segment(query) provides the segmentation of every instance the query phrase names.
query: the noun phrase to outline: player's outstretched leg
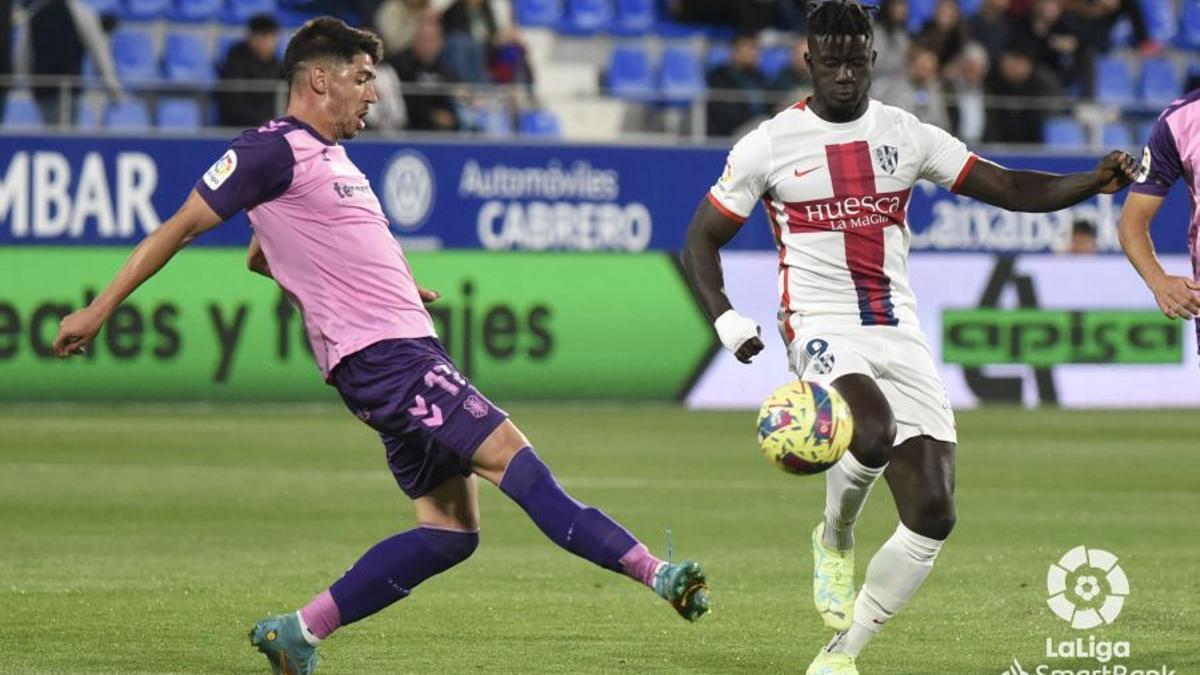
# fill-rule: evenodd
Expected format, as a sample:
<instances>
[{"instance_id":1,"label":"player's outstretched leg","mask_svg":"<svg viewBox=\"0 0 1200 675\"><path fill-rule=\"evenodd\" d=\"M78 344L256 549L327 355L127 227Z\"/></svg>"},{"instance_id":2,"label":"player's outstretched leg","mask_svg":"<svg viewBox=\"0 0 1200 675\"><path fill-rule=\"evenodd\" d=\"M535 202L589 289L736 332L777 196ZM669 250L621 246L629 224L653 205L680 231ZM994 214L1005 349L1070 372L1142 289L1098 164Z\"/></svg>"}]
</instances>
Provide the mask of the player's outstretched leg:
<instances>
[{"instance_id":1,"label":"player's outstretched leg","mask_svg":"<svg viewBox=\"0 0 1200 675\"><path fill-rule=\"evenodd\" d=\"M814 606L826 625L838 631L847 630L851 624L854 601L854 548L853 528L879 475L883 473L895 433L895 423L892 411L879 387L870 377L860 374L850 374L838 378L833 385L849 404L855 423L854 433L849 452L826 473L826 507L823 521L814 528L812 535L813 561L813 592Z\"/></svg>"},{"instance_id":2,"label":"player's outstretched leg","mask_svg":"<svg viewBox=\"0 0 1200 675\"><path fill-rule=\"evenodd\" d=\"M879 630L904 607L929 574L938 554L955 523L953 496L954 480L954 444L923 436L910 439L894 449L891 462L885 474L900 514L901 524L869 563L864 584L854 605L853 622L848 630L838 633L821 652L808 671L809 675L841 675L853 672L853 661Z\"/></svg>"},{"instance_id":3,"label":"player's outstretched leg","mask_svg":"<svg viewBox=\"0 0 1200 675\"><path fill-rule=\"evenodd\" d=\"M420 526L385 539L371 548L338 580L296 613L268 617L259 621L250 632L251 643L266 655L277 675L307 675L314 671L317 660L316 649L319 642L341 627L365 618L408 596L417 585L467 559L479 543L477 489L474 477L455 476L414 501Z\"/></svg>"},{"instance_id":4,"label":"player's outstretched leg","mask_svg":"<svg viewBox=\"0 0 1200 675\"><path fill-rule=\"evenodd\" d=\"M561 547L604 568L626 575L646 585L671 604L680 615L689 621L697 621L710 610L707 580L700 564L692 561L670 564L654 556L632 535L600 510L576 501L565 492L546 465L511 422L505 422L482 444L473 457L473 465L479 474L496 484L507 495L522 507L543 533Z\"/></svg>"}]
</instances>

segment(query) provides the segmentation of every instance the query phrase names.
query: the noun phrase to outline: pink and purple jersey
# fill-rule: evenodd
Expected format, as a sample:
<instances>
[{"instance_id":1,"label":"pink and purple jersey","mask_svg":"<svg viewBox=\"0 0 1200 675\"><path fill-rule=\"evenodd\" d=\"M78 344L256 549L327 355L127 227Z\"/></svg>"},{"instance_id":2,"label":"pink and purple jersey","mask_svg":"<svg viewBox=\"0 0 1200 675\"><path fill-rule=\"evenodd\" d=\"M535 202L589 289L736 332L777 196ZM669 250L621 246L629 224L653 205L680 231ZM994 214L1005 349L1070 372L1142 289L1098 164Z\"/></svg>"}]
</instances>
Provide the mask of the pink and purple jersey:
<instances>
[{"instance_id":1,"label":"pink and purple jersey","mask_svg":"<svg viewBox=\"0 0 1200 675\"><path fill-rule=\"evenodd\" d=\"M270 266L271 274L302 313L316 362L326 380L342 359L384 339L435 336L432 321L419 296L410 267L365 176L349 159L343 145L330 142L295 117L284 117L240 135L194 186L211 208L224 219L245 209Z\"/></svg>"},{"instance_id":2,"label":"pink and purple jersey","mask_svg":"<svg viewBox=\"0 0 1200 675\"><path fill-rule=\"evenodd\" d=\"M1160 197L1165 197L1174 183L1182 177L1191 197L1191 217L1187 238L1195 278L1200 281L1200 219L1196 207L1196 198L1200 188L1200 177L1196 172L1196 167L1200 162L1200 88L1175 101L1164 110L1153 127L1149 140L1143 152L1141 172L1138 181L1130 188L1133 192Z\"/></svg>"}]
</instances>

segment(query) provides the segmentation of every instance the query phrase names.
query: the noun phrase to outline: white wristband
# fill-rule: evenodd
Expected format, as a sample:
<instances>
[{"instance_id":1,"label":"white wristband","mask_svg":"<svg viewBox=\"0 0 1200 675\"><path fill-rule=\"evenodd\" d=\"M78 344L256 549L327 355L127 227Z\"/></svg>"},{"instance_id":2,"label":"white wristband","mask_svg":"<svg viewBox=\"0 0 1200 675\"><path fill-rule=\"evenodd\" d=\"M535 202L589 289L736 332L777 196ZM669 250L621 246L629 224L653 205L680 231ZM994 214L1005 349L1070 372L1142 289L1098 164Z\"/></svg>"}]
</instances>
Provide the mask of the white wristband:
<instances>
[{"instance_id":1,"label":"white wristband","mask_svg":"<svg viewBox=\"0 0 1200 675\"><path fill-rule=\"evenodd\" d=\"M717 318L714 325L722 345L732 353L736 353L747 340L760 336L760 328L756 322L739 314L731 308Z\"/></svg>"}]
</instances>

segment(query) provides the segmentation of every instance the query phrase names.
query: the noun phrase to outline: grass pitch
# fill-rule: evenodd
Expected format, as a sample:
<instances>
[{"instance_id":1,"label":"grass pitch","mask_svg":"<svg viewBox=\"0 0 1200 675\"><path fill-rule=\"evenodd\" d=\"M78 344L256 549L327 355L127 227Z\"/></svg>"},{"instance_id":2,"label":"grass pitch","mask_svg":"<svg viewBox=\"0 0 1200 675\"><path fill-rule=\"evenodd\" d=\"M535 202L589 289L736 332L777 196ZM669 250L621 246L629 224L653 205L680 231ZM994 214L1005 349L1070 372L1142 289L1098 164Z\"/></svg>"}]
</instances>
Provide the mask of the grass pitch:
<instances>
[{"instance_id":1,"label":"grass pitch","mask_svg":"<svg viewBox=\"0 0 1200 675\"><path fill-rule=\"evenodd\" d=\"M328 584L374 541L411 525L410 509L385 468L382 449L371 431L337 407L28 407L0 409L0 673L265 673L267 663L247 645L245 631L261 615L297 607ZM690 626L644 588L557 550L497 489L483 487L483 545L469 562L422 585L402 603L337 634L325 644L321 673L595 673L616 671L676 673L801 673L829 635L810 606L808 534L823 508L823 480L785 476L756 456L750 413L695 413L664 405L639 408L525 405L510 410L573 494L610 512L661 555L670 526L677 556L701 559L711 575L715 613ZM1178 674L1200 672L1200 454L1196 412L1095 412L993 410L960 415L959 525L922 592L859 659L865 674L1001 673L1017 658L1030 671L1045 658L1046 642L1088 637L1131 642L1130 667L1171 666ZM1064 552L1082 543L1118 554L1133 589L1116 623L1089 633L1075 632L1045 606L1045 572ZM881 483L859 526L859 580L870 556L896 525L890 495ZM1095 659L1057 659L1055 668L1099 669Z\"/></svg>"}]
</instances>

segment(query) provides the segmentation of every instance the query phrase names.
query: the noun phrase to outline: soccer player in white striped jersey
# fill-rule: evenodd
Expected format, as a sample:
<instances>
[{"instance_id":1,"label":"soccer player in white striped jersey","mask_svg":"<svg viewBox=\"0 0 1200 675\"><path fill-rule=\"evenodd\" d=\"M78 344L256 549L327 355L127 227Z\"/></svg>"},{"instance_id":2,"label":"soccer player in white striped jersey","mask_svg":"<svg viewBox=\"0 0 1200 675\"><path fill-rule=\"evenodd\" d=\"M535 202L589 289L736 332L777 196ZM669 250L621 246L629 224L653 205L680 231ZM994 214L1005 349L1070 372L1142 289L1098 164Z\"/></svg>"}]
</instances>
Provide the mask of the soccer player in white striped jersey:
<instances>
[{"instance_id":1,"label":"soccer player in white striped jersey","mask_svg":"<svg viewBox=\"0 0 1200 675\"><path fill-rule=\"evenodd\" d=\"M809 675L857 674L855 659L870 639L900 610L921 585L956 521L953 498L956 433L953 415L915 312L915 298L905 272L910 233L905 218L913 185L920 179L1012 211L1047 212L1065 208L1100 193L1122 190L1136 174L1136 161L1124 152L1114 152L1101 159L1093 171L1068 175L1010 170L975 156L958 139L902 110L871 100L868 95L875 58L870 13L854 0L826 0L810 6L808 61L814 78L814 95L762 124L734 145L723 174L697 209L689 228L682 262L724 346L745 363L764 348L756 322L737 313L724 292L719 249L733 237L761 199L779 249L780 332L788 349L790 366L798 377L833 386L849 403L856 426L849 453L826 473L827 494L824 518L813 531L815 604L825 623L837 633L808 668ZM869 563L861 593L854 594L853 526L876 479L886 477L900 514L898 528Z\"/></svg>"}]
</instances>

